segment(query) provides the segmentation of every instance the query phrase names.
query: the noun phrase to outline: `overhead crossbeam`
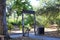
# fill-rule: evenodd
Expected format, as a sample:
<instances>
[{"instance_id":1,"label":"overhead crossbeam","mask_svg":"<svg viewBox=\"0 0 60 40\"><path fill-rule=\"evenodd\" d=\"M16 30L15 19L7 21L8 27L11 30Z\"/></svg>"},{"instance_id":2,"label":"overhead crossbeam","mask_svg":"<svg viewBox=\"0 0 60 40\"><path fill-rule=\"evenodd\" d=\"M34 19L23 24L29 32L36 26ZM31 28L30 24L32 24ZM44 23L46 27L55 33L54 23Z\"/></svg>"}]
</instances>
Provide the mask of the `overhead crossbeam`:
<instances>
[{"instance_id":1,"label":"overhead crossbeam","mask_svg":"<svg viewBox=\"0 0 60 40\"><path fill-rule=\"evenodd\" d=\"M35 11L29 10L23 10L22 13L26 13L25 14L27 13L28 14L35 14Z\"/></svg>"}]
</instances>

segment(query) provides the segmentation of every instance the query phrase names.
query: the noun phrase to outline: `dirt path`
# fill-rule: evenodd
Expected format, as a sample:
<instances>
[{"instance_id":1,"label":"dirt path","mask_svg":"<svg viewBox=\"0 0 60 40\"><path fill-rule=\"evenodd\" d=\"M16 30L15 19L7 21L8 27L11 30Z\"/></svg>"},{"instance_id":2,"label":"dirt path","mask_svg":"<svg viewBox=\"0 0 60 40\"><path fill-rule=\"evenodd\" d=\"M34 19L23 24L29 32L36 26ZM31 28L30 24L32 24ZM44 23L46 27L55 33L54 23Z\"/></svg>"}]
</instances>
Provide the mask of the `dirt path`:
<instances>
[{"instance_id":1,"label":"dirt path","mask_svg":"<svg viewBox=\"0 0 60 40\"><path fill-rule=\"evenodd\" d=\"M60 37L60 33L56 31L58 30L56 28L52 29L54 28L45 28L44 32L45 30L45 34L43 35L47 36L58 37ZM9 33L21 33L23 32L19 30L17 31L12 31ZM35 30L31 29L30 32L33 32Z\"/></svg>"}]
</instances>

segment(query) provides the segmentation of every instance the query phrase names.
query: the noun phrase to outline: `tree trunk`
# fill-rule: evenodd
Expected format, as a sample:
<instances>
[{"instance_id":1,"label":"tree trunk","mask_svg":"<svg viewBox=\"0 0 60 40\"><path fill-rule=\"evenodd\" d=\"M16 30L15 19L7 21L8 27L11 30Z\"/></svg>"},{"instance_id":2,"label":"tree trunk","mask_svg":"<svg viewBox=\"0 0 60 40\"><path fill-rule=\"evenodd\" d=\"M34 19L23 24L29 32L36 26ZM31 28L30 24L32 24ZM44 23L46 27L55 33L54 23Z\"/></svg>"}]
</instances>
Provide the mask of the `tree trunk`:
<instances>
[{"instance_id":1,"label":"tree trunk","mask_svg":"<svg viewBox=\"0 0 60 40\"><path fill-rule=\"evenodd\" d=\"M0 0L0 36L1 34L6 36L8 32L7 33L8 28L7 30L6 19L6 0Z\"/></svg>"},{"instance_id":2,"label":"tree trunk","mask_svg":"<svg viewBox=\"0 0 60 40\"><path fill-rule=\"evenodd\" d=\"M3 22L3 18L4 12L3 12L5 9L5 4L4 0L0 0L0 34L3 34L3 24L4 26Z\"/></svg>"}]
</instances>

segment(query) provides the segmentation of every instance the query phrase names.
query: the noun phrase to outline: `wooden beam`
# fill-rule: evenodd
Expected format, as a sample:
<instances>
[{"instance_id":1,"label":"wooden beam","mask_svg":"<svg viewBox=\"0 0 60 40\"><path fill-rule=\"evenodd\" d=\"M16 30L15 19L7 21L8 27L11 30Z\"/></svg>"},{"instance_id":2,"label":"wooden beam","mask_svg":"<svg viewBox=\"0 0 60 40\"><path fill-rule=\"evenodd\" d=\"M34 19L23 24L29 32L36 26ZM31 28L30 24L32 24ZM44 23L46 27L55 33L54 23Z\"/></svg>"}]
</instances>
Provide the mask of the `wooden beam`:
<instances>
[{"instance_id":1,"label":"wooden beam","mask_svg":"<svg viewBox=\"0 0 60 40\"><path fill-rule=\"evenodd\" d=\"M35 11L29 10L23 10L22 13L34 14L35 14Z\"/></svg>"}]
</instances>

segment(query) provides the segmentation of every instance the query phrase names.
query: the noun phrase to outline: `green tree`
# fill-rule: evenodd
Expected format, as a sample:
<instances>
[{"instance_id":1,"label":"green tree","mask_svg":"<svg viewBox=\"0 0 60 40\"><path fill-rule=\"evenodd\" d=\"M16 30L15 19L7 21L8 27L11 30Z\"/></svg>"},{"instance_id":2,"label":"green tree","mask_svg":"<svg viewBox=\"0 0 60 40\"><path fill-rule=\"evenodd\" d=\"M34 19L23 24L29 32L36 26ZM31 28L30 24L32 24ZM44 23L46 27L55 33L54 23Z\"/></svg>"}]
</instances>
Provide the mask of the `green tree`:
<instances>
[{"instance_id":1,"label":"green tree","mask_svg":"<svg viewBox=\"0 0 60 40\"><path fill-rule=\"evenodd\" d=\"M46 24L52 22L50 23L55 22L57 21L55 21L58 15L59 17L60 14L60 1L58 0L40 0L40 4L41 2L40 6L41 5L39 9L36 11L36 15L41 16L43 16L47 18L47 20L46 22L45 20ZM40 21L41 23L44 19L41 21ZM42 6L42 7L41 8L41 6Z\"/></svg>"},{"instance_id":2,"label":"green tree","mask_svg":"<svg viewBox=\"0 0 60 40\"><path fill-rule=\"evenodd\" d=\"M25 10L33 10L32 6L30 5L30 2L28 0L13 0L11 1L9 0L9 1L7 0L7 10L9 11L7 12L7 16L9 18L9 16L11 16L14 13L14 18L16 18L16 20L14 19L16 21L12 22L12 24L17 24L18 26L23 25L21 23L22 22L22 19L21 19L22 18L21 15L22 13L21 13L24 8ZM28 15L25 15L28 16L28 21L27 22L30 23L31 20L30 19L32 19L30 18L31 16ZM17 17L15 16L15 14L17 14ZM10 21L7 18L8 22ZM19 19L20 16L21 18ZM19 22L18 20L20 20ZM25 22L26 25L26 22ZM15 12L15 13L14 12Z\"/></svg>"}]
</instances>

